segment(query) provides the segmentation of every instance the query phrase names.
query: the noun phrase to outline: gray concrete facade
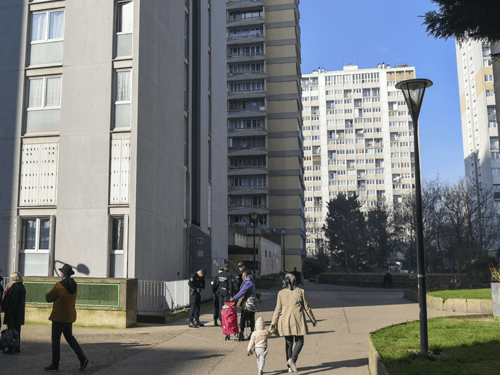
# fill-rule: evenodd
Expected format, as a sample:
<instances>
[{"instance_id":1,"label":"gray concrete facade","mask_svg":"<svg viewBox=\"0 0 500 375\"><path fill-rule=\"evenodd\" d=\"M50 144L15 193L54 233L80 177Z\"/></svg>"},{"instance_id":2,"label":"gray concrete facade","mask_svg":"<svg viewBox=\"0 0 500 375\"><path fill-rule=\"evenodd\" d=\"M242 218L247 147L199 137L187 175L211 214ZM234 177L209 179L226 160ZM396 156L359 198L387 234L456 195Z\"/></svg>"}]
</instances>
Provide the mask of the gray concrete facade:
<instances>
[{"instance_id":1,"label":"gray concrete facade","mask_svg":"<svg viewBox=\"0 0 500 375\"><path fill-rule=\"evenodd\" d=\"M220 258L227 258L227 233L225 220L227 216L226 119L225 5L207 1L198 1L199 16L193 12L193 1L166 2L138 0L20 1L9 0L0 4L0 22L9 32L0 43L6 53L0 57L1 98L0 155L0 266L5 274L18 270L25 274L54 275L64 262L73 265L79 277L134 277L145 280L174 280L188 277L194 249L190 235L193 224L210 239L212 249L203 255L211 257L207 264L216 264ZM42 50L52 42L63 43L63 60L33 65L34 48ZM38 121L39 132L27 131L27 117L54 111L54 105L61 118L53 129ZM193 147L193 118L200 118L197 137L200 147ZM192 188L198 186L200 193L195 208L192 202ZM38 85L43 88L39 107L34 107ZM43 154L48 144L54 149L52 158ZM193 223L191 216L194 208L199 212L198 220ZM191 173L195 159L199 161L197 175ZM195 68L200 72L198 80L192 80ZM193 57L193 45L199 46L199 53ZM46 48L48 60L56 55ZM193 104L194 92L201 99ZM189 49L185 48L186 30Z\"/></svg>"}]
</instances>

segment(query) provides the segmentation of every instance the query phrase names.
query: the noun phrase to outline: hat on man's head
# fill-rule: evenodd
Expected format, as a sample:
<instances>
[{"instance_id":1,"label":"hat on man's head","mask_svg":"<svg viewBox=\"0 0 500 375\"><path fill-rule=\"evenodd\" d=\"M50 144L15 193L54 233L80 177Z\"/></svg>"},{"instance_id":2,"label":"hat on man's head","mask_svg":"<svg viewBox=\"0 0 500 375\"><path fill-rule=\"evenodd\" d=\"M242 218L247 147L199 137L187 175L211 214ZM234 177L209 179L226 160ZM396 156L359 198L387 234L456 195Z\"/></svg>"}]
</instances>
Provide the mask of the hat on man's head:
<instances>
[{"instance_id":1,"label":"hat on man's head","mask_svg":"<svg viewBox=\"0 0 500 375\"><path fill-rule=\"evenodd\" d=\"M226 263L222 265L219 269L220 270L229 269L229 265Z\"/></svg>"},{"instance_id":2,"label":"hat on man's head","mask_svg":"<svg viewBox=\"0 0 500 375\"><path fill-rule=\"evenodd\" d=\"M73 271L71 266L67 264L66 264L61 268L58 270L62 272L62 273L68 276L70 276L74 274L75 272Z\"/></svg>"},{"instance_id":3,"label":"hat on man's head","mask_svg":"<svg viewBox=\"0 0 500 375\"><path fill-rule=\"evenodd\" d=\"M237 265L239 268L244 266L244 264L242 261L237 264Z\"/></svg>"},{"instance_id":4,"label":"hat on man's head","mask_svg":"<svg viewBox=\"0 0 500 375\"><path fill-rule=\"evenodd\" d=\"M202 275L204 277L206 275L206 271L204 269L200 269L199 273L200 271Z\"/></svg>"}]
</instances>

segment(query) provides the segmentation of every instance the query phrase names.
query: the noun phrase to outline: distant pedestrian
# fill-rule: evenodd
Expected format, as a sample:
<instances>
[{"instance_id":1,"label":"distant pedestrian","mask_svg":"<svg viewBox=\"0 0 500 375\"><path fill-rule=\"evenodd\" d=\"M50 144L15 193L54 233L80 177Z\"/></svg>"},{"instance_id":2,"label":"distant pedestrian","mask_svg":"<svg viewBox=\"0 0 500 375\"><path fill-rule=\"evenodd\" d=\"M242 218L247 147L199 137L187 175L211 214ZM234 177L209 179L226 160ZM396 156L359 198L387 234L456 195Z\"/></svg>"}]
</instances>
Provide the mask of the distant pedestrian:
<instances>
[{"instance_id":1,"label":"distant pedestrian","mask_svg":"<svg viewBox=\"0 0 500 375\"><path fill-rule=\"evenodd\" d=\"M238 341L244 341L244 330L247 323L250 327L251 331L248 337L250 338L251 333L254 331L255 325L255 312L254 308L250 309L245 306L246 301L250 298L256 298L255 284L253 280L253 276L248 273L250 272L246 270L242 272L242 277L243 283L240 290L234 297L235 300L241 299L241 301L237 303L237 306L241 308L240 323Z\"/></svg>"},{"instance_id":2,"label":"distant pedestrian","mask_svg":"<svg viewBox=\"0 0 500 375\"><path fill-rule=\"evenodd\" d=\"M25 314L26 292L23 282L22 274L18 272L13 272L11 275L11 282L6 285L1 304L1 309L5 312L4 317L4 322L8 327L8 329L14 329L19 335L19 343L21 336L21 327L25 322ZM20 353L20 347L18 348L9 347L2 353L7 354Z\"/></svg>"},{"instance_id":3,"label":"distant pedestrian","mask_svg":"<svg viewBox=\"0 0 500 375\"><path fill-rule=\"evenodd\" d=\"M77 297L77 282L71 277L74 273L70 265L66 264L60 270L62 281L58 282L49 293L46 294L46 302L53 302L53 309L49 318L52 322L52 362L50 366L43 368L47 372L58 372L60 360L60 348L61 334L63 334L65 339L77 356L80 363L80 370L84 370L87 366L89 362L75 337L72 332L72 324L76 321L77 315L75 306Z\"/></svg>"},{"instance_id":4,"label":"distant pedestrian","mask_svg":"<svg viewBox=\"0 0 500 375\"><path fill-rule=\"evenodd\" d=\"M190 302L189 327L194 328L204 327L204 324L200 323L199 319L201 304L201 293L205 288L205 278L204 280L206 274L205 270L201 269L190 276L188 283L190 290Z\"/></svg>"},{"instance_id":5,"label":"distant pedestrian","mask_svg":"<svg viewBox=\"0 0 500 375\"><path fill-rule=\"evenodd\" d=\"M297 372L296 363L304 343L304 335L308 334L308 329L306 321L306 312L314 327L317 324L314 316L307 302L304 290L296 287L296 282L294 274L288 274L284 277L283 286L285 288L278 293L277 302L272 321L272 328L277 330L278 335L285 337L286 347L286 355L288 370L290 372Z\"/></svg>"},{"instance_id":6,"label":"distant pedestrian","mask_svg":"<svg viewBox=\"0 0 500 375\"><path fill-rule=\"evenodd\" d=\"M296 284L299 285L301 284L301 275L299 271L298 272L297 267L294 267L294 271L292 271L292 274L295 276L296 280Z\"/></svg>"},{"instance_id":7,"label":"distant pedestrian","mask_svg":"<svg viewBox=\"0 0 500 375\"><path fill-rule=\"evenodd\" d=\"M255 325L256 330L251 335L247 350L250 356L254 350L257 358L258 370L258 375L262 375L264 370L265 362L266 357L268 353L267 348L267 343L268 337L272 335L274 331L272 328L269 331L265 330L265 323L262 317L259 317L256 322Z\"/></svg>"},{"instance_id":8,"label":"distant pedestrian","mask_svg":"<svg viewBox=\"0 0 500 375\"><path fill-rule=\"evenodd\" d=\"M386 275L384 276L383 283L383 288L386 288L386 284L389 288L392 288L393 280L392 281L392 276L390 272L391 271L387 271Z\"/></svg>"}]
</instances>

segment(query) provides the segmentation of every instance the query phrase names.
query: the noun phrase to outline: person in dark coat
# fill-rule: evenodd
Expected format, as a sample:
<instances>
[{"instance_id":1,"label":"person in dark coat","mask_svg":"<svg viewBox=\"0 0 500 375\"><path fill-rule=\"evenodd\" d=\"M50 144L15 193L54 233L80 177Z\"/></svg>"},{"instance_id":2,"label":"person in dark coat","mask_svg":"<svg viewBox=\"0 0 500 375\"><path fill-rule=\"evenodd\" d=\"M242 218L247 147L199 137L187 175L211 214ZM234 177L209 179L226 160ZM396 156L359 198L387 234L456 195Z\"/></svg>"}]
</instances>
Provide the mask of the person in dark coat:
<instances>
[{"instance_id":1,"label":"person in dark coat","mask_svg":"<svg viewBox=\"0 0 500 375\"><path fill-rule=\"evenodd\" d=\"M235 281L234 286L235 294L239 292L241 288L241 286L243 282L242 275L243 271L249 271L243 262L239 262L237 266L238 266L240 273L235 277Z\"/></svg>"},{"instance_id":2,"label":"person in dark coat","mask_svg":"<svg viewBox=\"0 0 500 375\"><path fill-rule=\"evenodd\" d=\"M229 264L222 265L223 271L218 274L215 283L216 287L219 291L219 309L223 308L225 302L230 302L231 297L234 293L233 291L234 285L233 276L229 273Z\"/></svg>"},{"instance_id":3,"label":"person in dark coat","mask_svg":"<svg viewBox=\"0 0 500 375\"><path fill-rule=\"evenodd\" d=\"M85 356L84 353L72 332L72 324L76 321L77 315L75 306L77 297L77 284L75 280L70 277L75 273L70 265L66 264L58 270L61 272L62 281L57 283L50 292L46 294L46 302L53 302L53 309L49 318L52 322L52 364L43 370L47 372L58 372L60 360L60 346L61 334L63 334L66 340L77 356L80 362L80 370L84 370L87 366L89 361Z\"/></svg>"},{"instance_id":4,"label":"person in dark coat","mask_svg":"<svg viewBox=\"0 0 500 375\"><path fill-rule=\"evenodd\" d=\"M388 270L385 276L384 275L383 284L383 288L386 288L386 284L389 288L392 288L393 281L392 280L392 276Z\"/></svg>"},{"instance_id":5,"label":"person in dark coat","mask_svg":"<svg viewBox=\"0 0 500 375\"><path fill-rule=\"evenodd\" d=\"M218 286L218 275L216 275L213 279L211 283L211 285L212 291L214 295L213 301L214 309L213 320L214 318L214 326L219 326L218 322L221 318L221 307L219 303L220 290ZM219 274L223 272L224 270L223 266L220 268L218 272Z\"/></svg>"},{"instance_id":6,"label":"person in dark coat","mask_svg":"<svg viewBox=\"0 0 500 375\"><path fill-rule=\"evenodd\" d=\"M21 327L25 322L25 314L26 292L23 282L23 278L20 272L15 272L11 274L11 282L6 286L1 304L1 308L5 312L4 319L4 323L7 325L9 329L15 329L19 334L19 340L21 336ZM9 347L2 353L8 354L19 353L21 348L15 348Z\"/></svg>"},{"instance_id":7,"label":"person in dark coat","mask_svg":"<svg viewBox=\"0 0 500 375\"><path fill-rule=\"evenodd\" d=\"M190 290L190 302L189 327L194 328L204 327L204 324L200 324L199 317L201 305L201 293L205 288L205 278L204 280L206 274L205 270L201 269L190 276L188 283Z\"/></svg>"},{"instance_id":8,"label":"person in dark coat","mask_svg":"<svg viewBox=\"0 0 500 375\"><path fill-rule=\"evenodd\" d=\"M291 273L295 276L296 282L296 283L298 286L301 282L301 275L299 271L298 272L297 267L294 267L294 271Z\"/></svg>"}]
</instances>

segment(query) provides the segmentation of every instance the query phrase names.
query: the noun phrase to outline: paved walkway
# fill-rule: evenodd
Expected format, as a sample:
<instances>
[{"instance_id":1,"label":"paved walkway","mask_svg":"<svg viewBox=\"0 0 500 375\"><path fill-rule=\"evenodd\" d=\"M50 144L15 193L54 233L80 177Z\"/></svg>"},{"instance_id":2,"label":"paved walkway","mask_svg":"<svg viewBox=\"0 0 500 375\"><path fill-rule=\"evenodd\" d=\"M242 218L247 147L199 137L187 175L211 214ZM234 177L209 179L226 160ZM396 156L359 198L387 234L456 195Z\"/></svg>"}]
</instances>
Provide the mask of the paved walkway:
<instances>
[{"instance_id":1,"label":"paved walkway","mask_svg":"<svg viewBox=\"0 0 500 375\"><path fill-rule=\"evenodd\" d=\"M133 329L94 329L75 327L73 332L90 361L86 373L93 374L139 375L170 374L214 375L257 374L256 357L246 357L247 342L226 343L220 327L214 327L210 314L201 315L201 321L207 323L206 327L198 329L189 329L184 321L163 325L141 324ZM369 375L367 340L370 332L392 324L418 319L418 304L404 299L402 290L371 289L320 284L316 285L307 282L304 286L307 298L319 323L314 329L310 324L310 335L306 336L304 347L298 361L299 374ZM10 356L0 354L0 374L41 374L44 366L50 364L51 353L50 340L50 326L38 325L27 325L22 327L22 353ZM278 375L286 372L284 339L273 336L269 341L265 374ZM78 359L62 338L60 373L80 374ZM262 290L263 300L255 317L261 316L270 324L278 290ZM450 313L428 310L429 317L443 316Z\"/></svg>"}]
</instances>

